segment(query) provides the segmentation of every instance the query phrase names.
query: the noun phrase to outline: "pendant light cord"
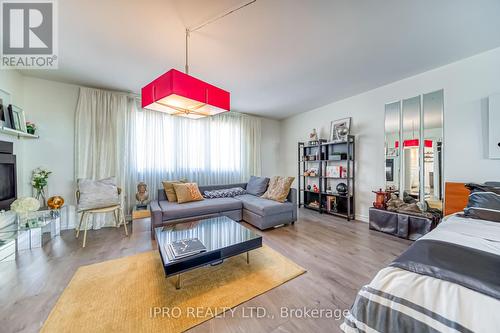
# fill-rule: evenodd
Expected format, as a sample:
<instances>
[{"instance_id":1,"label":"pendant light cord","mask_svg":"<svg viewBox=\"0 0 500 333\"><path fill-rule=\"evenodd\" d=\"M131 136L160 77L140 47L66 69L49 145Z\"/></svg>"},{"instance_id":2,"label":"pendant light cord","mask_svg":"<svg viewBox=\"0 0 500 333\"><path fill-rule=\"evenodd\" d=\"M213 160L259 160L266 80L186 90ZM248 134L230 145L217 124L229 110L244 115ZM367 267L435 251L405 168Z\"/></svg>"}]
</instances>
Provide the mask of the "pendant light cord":
<instances>
[{"instance_id":1,"label":"pendant light cord","mask_svg":"<svg viewBox=\"0 0 500 333\"><path fill-rule=\"evenodd\" d=\"M185 73L188 74L189 74L189 64L188 66L189 61L188 54L189 56L189 51L188 47L189 43L190 31L188 28L186 28L185 33Z\"/></svg>"},{"instance_id":2,"label":"pendant light cord","mask_svg":"<svg viewBox=\"0 0 500 333\"><path fill-rule=\"evenodd\" d=\"M233 9L231 9L195 27L185 29L185 73L189 75L189 56L188 58L189 52L189 41L190 33L198 30L229 15L250 5L256 2L258 0L253 0L245 3Z\"/></svg>"}]
</instances>

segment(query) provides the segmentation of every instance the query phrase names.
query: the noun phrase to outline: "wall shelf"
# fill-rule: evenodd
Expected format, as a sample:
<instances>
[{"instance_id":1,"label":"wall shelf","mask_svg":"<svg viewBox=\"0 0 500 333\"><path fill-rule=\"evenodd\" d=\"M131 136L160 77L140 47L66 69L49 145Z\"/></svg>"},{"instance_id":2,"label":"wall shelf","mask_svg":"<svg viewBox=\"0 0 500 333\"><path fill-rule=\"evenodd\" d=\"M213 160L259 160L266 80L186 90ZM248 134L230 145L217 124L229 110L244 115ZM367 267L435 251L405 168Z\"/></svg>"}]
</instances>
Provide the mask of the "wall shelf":
<instances>
[{"instance_id":1,"label":"wall shelf","mask_svg":"<svg viewBox=\"0 0 500 333\"><path fill-rule=\"evenodd\" d=\"M40 137L37 135L31 134L13 129L7 127L1 126L0 129L0 133L3 133L8 135L15 136L19 138L23 137L24 138L28 138L37 139Z\"/></svg>"}]
</instances>

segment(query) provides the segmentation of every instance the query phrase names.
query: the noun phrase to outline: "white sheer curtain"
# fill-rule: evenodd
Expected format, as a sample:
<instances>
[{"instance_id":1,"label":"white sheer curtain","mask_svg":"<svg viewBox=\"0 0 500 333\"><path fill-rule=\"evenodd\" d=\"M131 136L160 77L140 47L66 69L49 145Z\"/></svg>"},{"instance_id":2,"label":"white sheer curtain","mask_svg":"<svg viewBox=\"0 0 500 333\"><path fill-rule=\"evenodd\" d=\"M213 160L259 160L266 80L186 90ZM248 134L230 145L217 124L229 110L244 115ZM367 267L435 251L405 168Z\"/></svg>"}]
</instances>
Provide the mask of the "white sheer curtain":
<instances>
[{"instance_id":1,"label":"white sheer curtain","mask_svg":"<svg viewBox=\"0 0 500 333\"><path fill-rule=\"evenodd\" d=\"M239 114L234 112L196 120L173 116L163 113L136 108L133 129L133 135L136 140L134 176L135 181L144 181L149 185L150 197L156 197L156 191L161 185L161 180L186 178L201 185L235 183L245 181L252 175L260 175L261 158L260 153L261 123L259 118Z\"/></svg>"},{"instance_id":2,"label":"white sheer curtain","mask_svg":"<svg viewBox=\"0 0 500 333\"><path fill-rule=\"evenodd\" d=\"M130 198L133 194L132 172L130 168L130 160L133 156L133 139L130 135L134 119L135 105L135 100L125 94L86 88L81 88L76 110L75 125L75 179L83 178L94 179L100 179L113 176L117 178L117 185L122 188L122 202L126 212L129 208ZM92 228L96 229L115 223L111 214L99 214L93 219Z\"/></svg>"}]
</instances>

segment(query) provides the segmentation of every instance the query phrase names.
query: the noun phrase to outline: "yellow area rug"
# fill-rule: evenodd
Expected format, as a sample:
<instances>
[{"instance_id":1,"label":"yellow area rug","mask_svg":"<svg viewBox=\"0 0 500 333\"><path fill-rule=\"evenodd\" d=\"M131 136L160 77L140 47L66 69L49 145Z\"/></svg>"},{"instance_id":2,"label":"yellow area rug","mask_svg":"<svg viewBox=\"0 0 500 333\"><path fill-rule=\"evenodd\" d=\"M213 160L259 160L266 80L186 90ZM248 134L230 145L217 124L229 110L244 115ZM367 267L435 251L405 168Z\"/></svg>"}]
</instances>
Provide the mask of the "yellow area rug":
<instances>
[{"instance_id":1,"label":"yellow area rug","mask_svg":"<svg viewBox=\"0 0 500 333\"><path fill-rule=\"evenodd\" d=\"M182 287L179 291L175 289L176 276L166 278L158 251L152 251L87 266L80 267L59 299L42 328L42 332L182 332L250 299L268 291L304 273L304 269L269 247L265 246L250 252L250 264L246 264L246 253L227 259L222 265L199 268L182 274Z\"/></svg>"}]
</instances>

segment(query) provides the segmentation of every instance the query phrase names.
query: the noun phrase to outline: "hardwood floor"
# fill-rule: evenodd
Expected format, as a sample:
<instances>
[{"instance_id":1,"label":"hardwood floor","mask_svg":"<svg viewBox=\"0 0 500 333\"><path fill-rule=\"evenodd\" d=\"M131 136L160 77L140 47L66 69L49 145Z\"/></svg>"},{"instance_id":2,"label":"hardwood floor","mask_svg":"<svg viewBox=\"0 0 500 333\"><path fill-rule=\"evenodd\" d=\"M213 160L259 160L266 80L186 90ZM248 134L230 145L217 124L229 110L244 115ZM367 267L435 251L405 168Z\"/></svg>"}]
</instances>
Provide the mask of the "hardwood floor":
<instances>
[{"instance_id":1,"label":"hardwood floor","mask_svg":"<svg viewBox=\"0 0 500 333\"><path fill-rule=\"evenodd\" d=\"M228 314L208 321L194 328L189 332L340 332L341 319L327 318L313 319L300 316L304 309L322 311L324 316L328 317L328 313L337 316L339 312L350 307L359 288L370 281L376 272L405 250L411 242L369 230L367 223L349 221L300 209L300 219L293 225L262 232L264 243L285 255L306 269L307 273L237 307L232 316ZM135 221L131 235L127 238L122 229L109 228L89 232L86 249L81 248L81 240L75 240L73 231L66 231L41 249L22 252L16 262L0 263L0 319L2 332L37 332L78 267L119 257L131 255L156 248L156 243L150 239L149 219ZM293 310L295 316L289 316Z\"/></svg>"}]
</instances>

